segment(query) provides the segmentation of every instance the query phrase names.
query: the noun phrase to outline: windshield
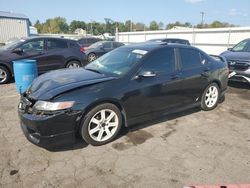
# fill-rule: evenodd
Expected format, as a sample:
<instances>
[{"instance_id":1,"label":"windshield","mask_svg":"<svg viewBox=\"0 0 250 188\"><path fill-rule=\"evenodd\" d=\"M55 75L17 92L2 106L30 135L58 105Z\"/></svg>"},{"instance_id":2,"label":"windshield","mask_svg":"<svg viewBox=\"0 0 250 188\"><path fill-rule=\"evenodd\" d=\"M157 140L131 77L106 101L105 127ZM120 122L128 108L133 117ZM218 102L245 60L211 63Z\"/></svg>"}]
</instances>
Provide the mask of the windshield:
<instances>
[{"instance_id":1,"label":"windshield","mask_svg":"<svg viewBox=\"0 0 250 188\"><path fill-rule=\"evenodd\" d=\"M119 48L117 49L112 51L104 55L92 62L86 66L85 65L85 69L87 69L102 73L110 73L119 76L125 75L134 65L138 63L141 58L148 52L144 50L143 50L127 48Z\"/></svg>"},{"instance_id":2,"label":"windshield","mask_svg":"<svg viewBox=\"0 0 250 188\"><path fill-rule=\"evenodd\" d=\"M250 42L247 41L243 41L241 42L232 48L233 53L234 52L237 52L250 51Z\"/></svg>"},{"instance_id":3,"label":"windshield","mask_svg":"<svg viewBox=\"0 0 250 188\"><path fill-rule=\"evenodd\" d=\"M18 40L5 45L4 47L3 45L1 49L6 50L12 50L16 48L17 46L23 42L25 41L22 39L20 40Z\"/></svg>"}]
</instances>

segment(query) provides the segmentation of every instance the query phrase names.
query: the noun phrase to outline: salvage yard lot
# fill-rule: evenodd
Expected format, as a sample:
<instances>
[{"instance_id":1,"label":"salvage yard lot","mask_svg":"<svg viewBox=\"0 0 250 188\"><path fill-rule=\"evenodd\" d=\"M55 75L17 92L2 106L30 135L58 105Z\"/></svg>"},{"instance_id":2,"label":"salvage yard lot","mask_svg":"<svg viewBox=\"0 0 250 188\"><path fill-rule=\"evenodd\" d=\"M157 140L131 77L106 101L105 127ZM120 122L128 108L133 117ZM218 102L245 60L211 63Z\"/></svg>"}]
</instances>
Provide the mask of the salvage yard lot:
<instances>
[{"instance_id":1,"label":"salvage yard lot","mask_svg":"<svg viewBox=\"0 0 250 188\"><path fill-rule=\"evenodd\" d=\"M79 139L75 145L50 151L36 146L28 142L21 131L17 114L17 106L19 97L15 90L14 84L0 85L0 182L0 187L165 187L169 188L178 187L189 184L225 184L250 183L250 90L247 85L239 84L231 84L227 91L225 101L214 110L206 112L194 109L138 125L122 131L120 137L110 144L98 147L89 146Z\"/></svg>"}]
</instances>

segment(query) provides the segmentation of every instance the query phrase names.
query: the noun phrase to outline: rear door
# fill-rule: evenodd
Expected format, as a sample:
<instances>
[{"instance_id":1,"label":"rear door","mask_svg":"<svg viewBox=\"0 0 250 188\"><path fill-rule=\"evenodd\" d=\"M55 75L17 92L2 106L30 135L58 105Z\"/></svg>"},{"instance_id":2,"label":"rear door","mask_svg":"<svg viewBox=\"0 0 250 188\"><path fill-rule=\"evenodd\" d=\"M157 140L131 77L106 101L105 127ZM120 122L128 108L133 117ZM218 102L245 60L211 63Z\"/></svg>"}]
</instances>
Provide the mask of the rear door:
<instances>
[{"instance_id":1,"label":"rear door","mask_svg":"<svg viewBox=\"0 0 250 188\"><path fill-rule=\"evenodd\" d=\"M190 48L179 48L179 52L181 64L181 76L183 80L182 85L183 99L182 97L183 104L187 104L188 105L194 103L200 99L205 88L208 84L209 82L209 78L211 74L211 71L209 62L205 55L204 55L198 50Z\"/></svg>"},{"instance_id":2,"label":"rear door","mask_svg":"<svg viewBox=\"0 0 250 188\"><path fill-rule=\"evenodd\" d=\"M65 40L59 39L49 38L47 39L46 52L46 62L40 65L41 67L44 72L51 70L62 68L66 67L65 66L65 61L70 52L68 48L68 42Z\"/></svg>"}]
</instances>

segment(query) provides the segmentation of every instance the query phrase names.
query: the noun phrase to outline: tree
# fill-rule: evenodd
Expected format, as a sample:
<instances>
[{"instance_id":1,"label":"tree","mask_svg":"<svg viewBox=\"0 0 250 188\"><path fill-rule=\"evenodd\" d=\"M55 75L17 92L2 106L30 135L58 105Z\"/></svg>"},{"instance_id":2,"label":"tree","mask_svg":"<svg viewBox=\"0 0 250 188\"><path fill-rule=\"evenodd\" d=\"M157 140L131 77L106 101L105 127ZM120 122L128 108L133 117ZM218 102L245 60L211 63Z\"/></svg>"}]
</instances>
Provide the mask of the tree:
<instances>
[{"instance_id":1,"label":"tree","mask_svg":"<svg viewBox=\"0 0 250 188\"><path fill-rule=\"evenodd\" d=\"M41 33L43 25L41 24L39 20L37 20L34 25L35 28L37 28L38 33Z\"/></svg>"},{"instance_id":2,"label":"tree","mask_svg":"<svg viewBox=\"0 0 250 188\"><path fill-rule=\"evenodd\" d=\"M174 22L176 23L169 23L166 27L166 29L171 29L176 26L183 27L190 27L188 28L192 27L191 23L188 22L182 23L178 21Z\"/></svg>"},{"instance_id":3,"label":"tree","mask_svg":"<svg viewBox=\"0 0 250 188\"><path fill-rule=\"evenodd\" d=\"M67 23L66 24L66 19L61 17L56 17L52 19L47 19L45 23L43 25L42 23L41 33L68 33L69 31L69 27Z\"/></svg>"},{"instance_id":4,"label":"tree","mask_svg":"<svg viewBox=\"0 0 250 188\"><path fill-rule=\"evenodd\" d=\"M159 30L159 26L156 21L152 21L150 24L149 29L152 30Z\"/></svg>"},{"instance_id":5,"label":"tree","mask_svg":"<svg viewBox=\"0 0 250 188\"><path fill-rule=\"evenodd\" d=\"M70 23L70 26L69 26L72 33L78 28L80 28L86 30L86 23L84 21L80 21L74 20Z\"/></svg>"}]
</instances>

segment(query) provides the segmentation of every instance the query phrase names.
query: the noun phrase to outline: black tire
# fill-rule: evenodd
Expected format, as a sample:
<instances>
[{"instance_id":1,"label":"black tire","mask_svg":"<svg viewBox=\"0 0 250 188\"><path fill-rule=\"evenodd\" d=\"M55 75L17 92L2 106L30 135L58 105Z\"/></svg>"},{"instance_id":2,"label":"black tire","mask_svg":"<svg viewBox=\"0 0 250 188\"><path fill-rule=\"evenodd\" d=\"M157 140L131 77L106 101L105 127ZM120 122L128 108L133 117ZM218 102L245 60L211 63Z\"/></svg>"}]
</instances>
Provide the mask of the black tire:
<instances>
[{"instance_id":1,"label":"black tire","mask_svg":"<svg viewBox=\"0 0 250 188\"><path fill-rule=\"evenodd\" d=\"M11 77L10 72L6 67L2 66L0 66L0 85L3 84L4 84L8 83Z\"/></svg>"},{"instance_id":2,"label":"black tire","mask_svg":"<svg viewBox=\"0 0 250 188\"><path fill-rule=\"evenodd\" d=\"M85 116L80 129L80 133L82 137L87 143L92 145L94 146L98 146L106 144L110 142L115 139L115 138L118 134L121 128L122 124L122 116L120 110L114 105L109 103L105 103L97 106L91 109ZM114 118L110 119L109 123L103 123L104 120L104 122L108 119L112 112L114 112L115 113ZM105 111L105 118L102 120L101 116L101 111ZM92 121L93 119L97 120L100 124L98 125ZM102 140L98 140L99 135L102 130L101 137L102 138L104 139ZM109 127L111 123L116 124L118 125L114 127ZM90 131L95 129L96 131L90 135ZM107 131L112 134L108 135L106 131ZM107 112L108 114L110 110L111 113L109 113L106 119ZM97 119L99 115L100 119Z\"/></svg>"},{"instance_id":3,"label":"black tire","mask_svg":"<svg viewBox=\"0 0 250 188\"><path fill-rule=\"evenodd\" d=\"M219 101L220 95L220 89L218 85L219 84L213 83L212 83L207 86L208 87L204 90L201 100L201 109L205 111L213 110L213 109L217 107ZM211 93L209 89L212 89L213 88L217 90L217 96L216 98L212 96L216 96L214 95L209 93ZM210 103L209 101L210 99Z\"/></svg>"},{"instance_id":4,"label":"black tire","mask_svg":"<svg viewBox=\"0 0 250 188\"><path fill-rule=\"evenodd\" d=\"M66 68L80 68L81 67L81 63L80 62L75 60L73 60L69 61L66 65Z\"/></svg>"},{"instance_id":5,"label":"black tire","mask_svg":"<svg viewBox=\"0 0 250 188\"><path fill-rule=\"evenodd\" d=\"M89 53L87 57L88 62L91 62L95 60L96 58L97 60L97 55L96 54L92 52L93 53Z\"/></svg>"}]
</instances>

